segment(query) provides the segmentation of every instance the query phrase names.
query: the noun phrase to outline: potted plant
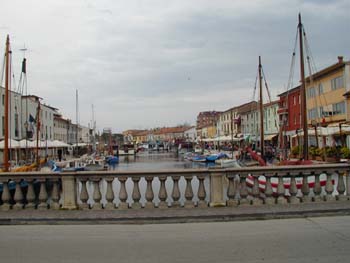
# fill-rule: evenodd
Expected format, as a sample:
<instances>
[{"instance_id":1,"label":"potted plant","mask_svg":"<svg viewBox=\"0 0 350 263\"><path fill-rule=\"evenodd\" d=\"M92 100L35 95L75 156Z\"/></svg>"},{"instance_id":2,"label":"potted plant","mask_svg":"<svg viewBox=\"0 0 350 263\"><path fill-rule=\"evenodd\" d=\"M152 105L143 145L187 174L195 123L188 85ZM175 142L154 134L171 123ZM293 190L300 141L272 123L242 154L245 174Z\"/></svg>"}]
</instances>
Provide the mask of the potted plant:
<instances>
[{"instance_id":1,"label":"potted plant","mask_svg":"<svg viewBox=\"0 0 350 263\"><path fill-rule=\"evenodd\" d=\"M291 150L291 156L289 157L294 158L300 158L300 154L302 151L302 147L298 146L294 146Z\"/></svg>"},{"instance_id":2,"label":"potted plant","mask_svg":"<svg viewBox=\"0 0 350 263\"><path fill-rule=\"evenodd\" d=\"M335 147L326 147L325 149L326 157L326 161L329 162L338 162L340 158L339 157L339 150Z\"/></svg>"},{"instance_id":3,"label":"potted plant","mask_svg":"<svg viewBox=\"0 0 350 263\"><path fill-rule=\"evenodd\" d=\"M309 154L312 160L315 160L316 158L316 156L317 148L313 146L312 145L309 149Z\"/></svg>"},{"instance_id":4,"label":"potted plant","mask_svg":"<svg viewBox=\"0 0 350 263\"><path fill-rule=\"evenodd\" d=\"M341 158L344 159L349 160L350 158L350 149L347 147L342 147L340 150Z\"/></svg>"},{"instance_id":5,"label":"potted plant","mask_svg":"<svg viewBox=\"0 0 350 263\"><path fill-rule=\"evenodd\" d=\"M315 157L316 160L319 161L324 161L324 149L322 148L316 148L315 153L316 156Z\"/></svg>"}]
</instances>

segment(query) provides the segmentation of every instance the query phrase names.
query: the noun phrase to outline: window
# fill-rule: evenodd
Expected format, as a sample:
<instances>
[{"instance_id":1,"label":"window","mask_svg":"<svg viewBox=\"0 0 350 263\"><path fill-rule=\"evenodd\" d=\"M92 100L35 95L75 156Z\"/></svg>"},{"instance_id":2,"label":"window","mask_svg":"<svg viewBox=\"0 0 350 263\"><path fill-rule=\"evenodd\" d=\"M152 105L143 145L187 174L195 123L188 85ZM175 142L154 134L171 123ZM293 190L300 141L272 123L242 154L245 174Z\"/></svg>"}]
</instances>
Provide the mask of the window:
<instances>
[{"instance_id":1,"label":"window","mask_svg":"<svg viewBox=\"0 0 350 263\"><path fill-rule=\"evenodd\" d=\"M341 114L345 114L345 103L344 101L339 103L333 104L333 115Z\"/></svg>"},{"instance_id":2,"label":"window","mask_svg":"<svg viewBox=\"0 0 350 263\"><path fill-rule=\"evenodd\" d=\"M14 122L15 128L15 137L18 137L19 136L18 123L18 113L15 113L14 119L15 123Z\"/></svg>"},{"instance_id":3,"label":"window","mask_svg":"<svg viewBox=\"0 0 350 263\"><path fill-rule=\"evenodd\" d=\"M341 88L343 88L344 84L343 80L343 76L339 76L341 77L337 77L331 80L331 89L334 90Z\"/></svg>"},{"instance_id":4,"label":"window","mask_svg":"<svg viewBox=\"0 0 350 263\"><path fill-rule=\"evenodd\" d=\"M3 93L2 98L2 105L4 105L5 99L5 95Z\"/></svg>"},{"instance_id":5,"label":"window","mask_svg":"<svg viewBox=\"0 0 350 263\"><path fill-rule=\"evenodd\" d=\"M6 117L2 116L2 133L3 137L5 134L5 118Z\"/></svg>"},{"instance_id":6,"label":"window","mask_svg":"<svg viewBox=\"0 0 350 263\"><path fill-rule=\"evenodd\" d=\"M293 104L296 105L296 96L293 96Z\"/></svg>"},{"instance_id":7,"label":"window","mask_svg":"<svg viewBox=\"0 0 350 263\"><path fill-rule=\"evenodd\" d=\"M323 85L320 83L318 86L318 94L320 95L324 93L323 89Z\"/></svg>"},{"instance_id":8,"label":"window","mask_svg":"<svg viewBox=\"0 0 350 263\"><path fill-rule=\"evenodd\" d=\"M308 89L307 92L307 96L308 98L312 98L316 96L316 91L315 87L312 87Z\"/></svg>"},{"instance_id":9,"label":"window","mask_svg":"<svg viewBox=\"0 0 350 263\"><path fill-rule=\"evenodd\" d=\"M313 109L308 110L308 119L316 119L317 117L317 108L313 108Z\"/></svg>"}]
</instances>

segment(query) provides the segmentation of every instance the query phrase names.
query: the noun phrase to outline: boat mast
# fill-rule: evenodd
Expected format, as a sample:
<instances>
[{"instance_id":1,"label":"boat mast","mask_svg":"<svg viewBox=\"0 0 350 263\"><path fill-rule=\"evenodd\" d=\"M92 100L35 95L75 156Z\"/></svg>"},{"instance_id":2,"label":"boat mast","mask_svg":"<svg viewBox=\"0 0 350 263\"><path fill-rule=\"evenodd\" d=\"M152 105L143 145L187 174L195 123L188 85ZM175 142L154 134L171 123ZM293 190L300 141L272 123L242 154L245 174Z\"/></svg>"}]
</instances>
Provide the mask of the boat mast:
<instances>
[{"instance_id":1,"label":"boat mast","mask_svg":"<svg viewBox=\"0 0 350 263\"><path fill-rule=\"evenodd\" d=\"M76 90L76 154L78 157L78 124L79 126L78 121L78 90Z\"/></svg>"},{"instance_id":2,"label":"boat mast","mask_svg":"<svg viewBox=\"0 0 350 263\"><path fill-rule=\"evenodd\" d=\"M41 108L40 101L39 97L36 98L37 104L37 113L36 122L37 128L36 126L37 131L36 136L36 165L38 171L40 166L39 149L39 141L40 125L41 127L40 120L40 114Z\"/></svg>"},{"instance_id":3,"label":"boat mast","mask_svg":"<svg viewBox=\"0 0 350 263\"><path fill-rule=\"evenodd\" d=\"M306 97L305 76L304 64L303 45L303 28L301 20L301 15L299 12L299 22L298 26L299 34L300 59L300 69L301 85L300 89L301 103L301 119L303 127L303 156L304 160L308 160L308 133L307 116Z\"/></svg>"},{"instance_id":4,"label":"boat mast","mask_svg":"<svg viewBox=\"0 0 350 263\"><path fill-rule=\"evenodd\" d=\"M4 112L5 116L4 117L4 131L5 129L4 138L4 160L3 158L4 166L4 170L5 172L9 171L9 165L10 167L9 160L9 155L8 157L9 151L8 147L9 131L8 123L9 107L9 85L10 79L9 81L10 75L9 63L10 61L9 57L11 53L10 48L10 44L9 35L7 35L6 44L5 61L6 65L5 72L5 101L4 105L5 109Z\"/></svg>"},{"instance_id":5,"label":"boat mast","mask_svg":"<svg viewBox=\"0 0 350 263\"><path fill-rule=\"evenodd\" d=\"M260 119L260 140L261 156L264 157L264 118L263 105L263 101L262 82L262 71L261 58L259 55L259 83L260 97L259 101Z\"/></svg>"}]
</instances>

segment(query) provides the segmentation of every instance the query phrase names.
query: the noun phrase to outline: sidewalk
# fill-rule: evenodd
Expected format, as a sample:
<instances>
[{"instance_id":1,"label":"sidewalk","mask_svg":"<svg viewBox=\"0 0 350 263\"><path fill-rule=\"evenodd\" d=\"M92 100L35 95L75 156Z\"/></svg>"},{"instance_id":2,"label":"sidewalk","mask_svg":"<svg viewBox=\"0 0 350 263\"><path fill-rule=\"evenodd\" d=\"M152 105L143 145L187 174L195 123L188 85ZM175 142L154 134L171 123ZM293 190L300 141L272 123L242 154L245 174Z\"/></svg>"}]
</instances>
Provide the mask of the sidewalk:
<instances>
[{"instance_id":1,"label":"sidewalk","mask_svg":"<svg viewBox=\"0 0 350 263\"><path fill-rule=\"evenodd\" d=\"M295 205L271 205L230 207L210 208L197 208L187 209L183 208L155 209L101 210L76 210L72 211L60 210L40 210L0 211L0 225L25 224L143 224L166 223L208 222L223 221L263 220L269 219L288 218L300 218L317 216L346 215L350 215L350 201L340 201L338 202L329 202L311 203Z\"/></svg>"}]
</instances>

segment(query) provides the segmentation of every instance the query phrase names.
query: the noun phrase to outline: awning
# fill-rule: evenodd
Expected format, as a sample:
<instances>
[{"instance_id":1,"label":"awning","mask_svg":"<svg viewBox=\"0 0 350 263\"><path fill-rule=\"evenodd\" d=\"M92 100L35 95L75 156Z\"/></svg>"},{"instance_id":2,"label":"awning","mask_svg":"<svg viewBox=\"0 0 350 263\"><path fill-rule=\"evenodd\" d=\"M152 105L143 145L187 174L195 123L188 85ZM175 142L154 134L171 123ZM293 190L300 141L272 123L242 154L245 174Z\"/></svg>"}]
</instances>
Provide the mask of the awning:
<instances>
[{"instance_id":1,"label":"awning","mask_svg":"<svg viewBox=\"0 0 350 263\"><path fill-rule=\"evenodd\" d=\"M264 140L270 141L271 140L277 136L279 134L268 134L270 135L265 135L264 138Z\"/></svg>"}]
</instances>

